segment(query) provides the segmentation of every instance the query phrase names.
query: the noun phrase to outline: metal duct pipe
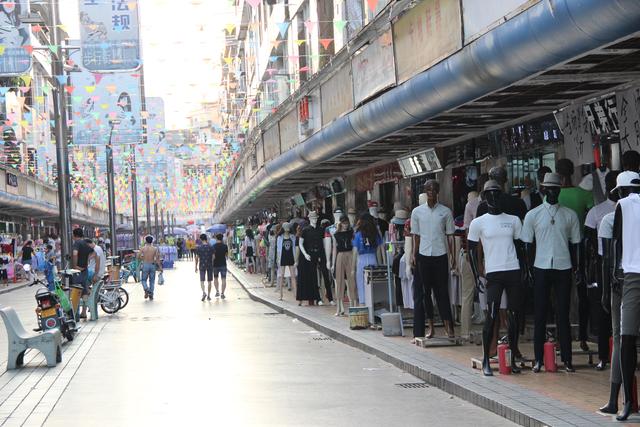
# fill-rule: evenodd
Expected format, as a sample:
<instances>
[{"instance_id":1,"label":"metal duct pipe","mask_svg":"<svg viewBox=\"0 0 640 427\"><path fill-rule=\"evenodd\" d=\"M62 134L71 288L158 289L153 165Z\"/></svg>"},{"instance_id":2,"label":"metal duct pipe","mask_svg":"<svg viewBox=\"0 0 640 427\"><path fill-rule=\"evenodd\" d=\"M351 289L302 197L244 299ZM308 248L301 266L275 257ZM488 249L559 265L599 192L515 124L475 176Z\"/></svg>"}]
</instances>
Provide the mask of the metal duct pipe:
<instances>
[{"instance_id":1,"label":"metal duct pipe","mask_svg":"<svg viewBox=\"0 0 640 427\"><path fill-rule=\"evenodd\" d=\"M337 120L288 152L269 162L219 216L222 221L230 220L238 209L244 207L268 188L290 175L398 131L426 120L568 60L640 30L640 2L636 0L544 0L469 44L453 55L395 88Z\"/></svg>"}]
</instances>

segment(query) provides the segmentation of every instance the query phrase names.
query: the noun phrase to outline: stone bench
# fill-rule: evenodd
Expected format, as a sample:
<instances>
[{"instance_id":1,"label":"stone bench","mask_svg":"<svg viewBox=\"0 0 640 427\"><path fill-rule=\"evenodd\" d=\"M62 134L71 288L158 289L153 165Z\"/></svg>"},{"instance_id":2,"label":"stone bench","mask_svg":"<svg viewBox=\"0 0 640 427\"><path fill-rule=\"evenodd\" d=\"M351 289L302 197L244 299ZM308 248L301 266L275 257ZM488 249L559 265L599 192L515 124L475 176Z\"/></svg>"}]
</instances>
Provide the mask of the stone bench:
<instances>
[{"instance_id":1,"label":"stone bench","mask_svg":"<svg viewBox=\"0 0 640 427\"><path fill-rule=\"evenodd\" d=\"M54 367L62 361L62 354L61 347L62 337L60 331L57 329L48 330L41 333L30 333L25 330L15 310L10 307L0 308L0 316L2 317L7 332L8 342L8 355L7 370L16 369L24 364L24 355L26 351L31 348L40 351L45 356L48 367Z\"/></svg>"}]
</instances>

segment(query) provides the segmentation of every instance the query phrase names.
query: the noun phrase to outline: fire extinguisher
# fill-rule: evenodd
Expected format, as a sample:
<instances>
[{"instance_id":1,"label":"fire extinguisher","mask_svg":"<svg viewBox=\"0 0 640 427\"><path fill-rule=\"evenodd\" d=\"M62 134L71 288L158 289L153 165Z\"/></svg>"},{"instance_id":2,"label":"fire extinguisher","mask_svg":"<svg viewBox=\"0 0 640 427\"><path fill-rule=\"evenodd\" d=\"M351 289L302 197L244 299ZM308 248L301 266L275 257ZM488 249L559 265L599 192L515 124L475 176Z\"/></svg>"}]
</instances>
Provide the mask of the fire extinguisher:
<instances>
[{"instance_id":1,"label":"fire extinguisher","mask_svg":"<svg viewBox=\"0 0 640 427\"><path fill-rule=\"evenodd\" d=\"M498 353L499 369L499 373L502 375L507 375L511 374L511 351L508 345L503 343L498 345L497 349Z\"/></svg>"},{"instance_id":2,"label":"fire extinguisher","mask_svg":"<svg viewBox=\"0 0 640 427\"><path fill-rule=\"evenodd\" d=\"M633 413L638 412L638 403L637 382L637 377L634 375L632 387L632 409Z\"/></svg>"},{"instance_id":3,"label":"fire extinguisher","mask_svg":"<svg viewBox=\"0 0 640 427\"><path fill-rule=\"evenodd\" d=\"M556 350L556 346L555 342L551 341L547 341L544 345L544 366L546 372L556 372L557 370Z\"/></svg>"}]
</instances>

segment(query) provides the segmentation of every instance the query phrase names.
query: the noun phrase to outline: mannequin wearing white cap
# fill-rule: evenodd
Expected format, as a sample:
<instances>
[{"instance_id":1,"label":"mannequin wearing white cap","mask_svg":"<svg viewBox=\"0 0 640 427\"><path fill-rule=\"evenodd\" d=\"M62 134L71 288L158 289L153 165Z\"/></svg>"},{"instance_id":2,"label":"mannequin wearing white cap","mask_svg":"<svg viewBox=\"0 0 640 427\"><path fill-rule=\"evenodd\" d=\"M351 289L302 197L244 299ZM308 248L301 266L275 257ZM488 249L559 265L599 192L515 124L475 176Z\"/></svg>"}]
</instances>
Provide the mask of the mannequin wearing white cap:
<instances>
[{"instance_id":1,"label":"mannequin wearing white cap","mask_svg":"<svg viewBox=\"0 0 640 427\"><path fill-rule=\"evenodd\" d=\"M296 289L296 280L294 268L296 248L295 243L295 237L291 235L290 231L291 227L290 223L286 222L282 225L283 232L277 239L277 264L278 268L277 273L277 286L276 290L280 290L280 298L282 301L283 295L283 278L290 278L292 287Z\"/></svg>"},{"instance_id":2,"label":"mannequin wearing white cap","mask_svg":"<svg viewBox=\"0 0 640 427\"><path fill-rule=\"evenodd\" d=\"M624 275L621 264L621 246L615 247L614 233L615 207L613 212L606 214L602 219L597 229L598 237L601 243L602 272L601 276L602 294L601 304L604 311L610 314L612 336L613 342L611 357L610 386L610 395L608 403L599 409L602 413L616 414L618 410L618 402L619 392L623 382L623 374L621 368L621 310ZM614 197L618 202L638 190L632 185L635 178L640 180L640 176L635 172L624 171L617 176L616 182L617 186L609 192L609 197ZM609 180L608 174L605 181Z\"/></svg>"},{"instance_id":3,"label":"mannequin wearing white cap","mask_svg":"<svg viewBox=\"0 0 640 427\"><path fill-rule=\"evenodd\" d=\"M613 243L614 249L621 262L621 268L624 273L620 320L620 365L624 394L624 407L616 419L620 421L626 420L632 411L633 401L635 372L637 363L637 351L636 344L638 331L640 327L640 231L638 227L640 220L640 177L636 172L626 171L618 175L618 191L622 199L618 202L614 216L613 235Z\"/></svg>"},{"instance_id":4,"label":"mannequin wearing white cap","mask_svg":"<svg viewBox=\"0 0 640 427\"><path fill-rule=\"evenodd\" d=\"M535 258L533 271L527 275L534 278L535 312L534 343L535 362L533 372L540 372L543 364L544 348L546 333L547 309L551 288L555 292L556 320L562 360L566 372L575 372L572 364L571 329L569 320L570 302L572 283L572 270L576 271L578 264L578 249L581 242L581 225L576 212L559 204L559 198L562 180L559 174L547 173L542 184L546 198L543 204L529 211L525 217L520 238L529 253L529 259ZM535 252L532 243L536 241Z\"/></svg>"}]
</instances>

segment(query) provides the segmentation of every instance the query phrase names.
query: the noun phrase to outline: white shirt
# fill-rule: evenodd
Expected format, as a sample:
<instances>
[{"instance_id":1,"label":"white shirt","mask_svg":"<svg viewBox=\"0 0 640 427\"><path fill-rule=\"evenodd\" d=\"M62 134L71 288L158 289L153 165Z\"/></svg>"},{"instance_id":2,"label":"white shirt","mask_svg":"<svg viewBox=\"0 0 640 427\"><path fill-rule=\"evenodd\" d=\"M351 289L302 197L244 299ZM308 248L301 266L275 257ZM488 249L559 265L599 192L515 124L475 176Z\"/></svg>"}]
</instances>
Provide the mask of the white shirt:
<instances>
[{"instance_id":1,"label":"white shirt","mask_svg":"<svg viewBox=\"0 0 640 427\"><path fill-rule=\"evenodd\" d=\"M413 209L411 216L411 230L412 234L420 236L420 242L419 253L424 256L441 256L448 254L447 235L452 235L455 230L454 228L453 215L450 209L438 202L432 209L426 203Z\"/></svg>"},{"instance_id":2,"label":"white shirt","mask_svg":"<svg viewBox=\"0 0 640 427\"><path fill-rule=\"evenodd\" d=\"M97 273L100 278L105 275L106 269L106 255L103 250L99 245L95 245L94 250L95 251L97 256L100 260L100 269Z\"/></svg>"},{"instance_id":3,"label":"white shirt","mask_svg":"<svg viewBox=\"0 0 640 427\"><path fill-rule=\"evenodd\" d=\"M475 199L468 201L465 206L464 217L464 229L468 229L471 223L476 217L477 209L481 201L479 197L475 198Z\"/></svg>"},{"instance_id":4,"label":"white shirt","mask_svg":"<svg viewBox=\"0 0 640 427\"><path fill-rule=\"evenodd\" d=\"M602 219L598 229L598 238L601 239L603 238L608 239L613 239L613 230L615 215L615 211L604 216Z\"/></svg>"},{"instance_id":5,"label":"white shirt","mask_svg":"<svg viewBox=\"0 0 640 427\"><path fill-rule=\"evenodd\" d=\"M516 216L502 213L498 215L486 214L477 218L472 221L469 229L468 240L476 242L481 241L484 254L486 273L505 271L519 270L520 266L514 241L520 238L522 226L520 219Z\"/></svg>"},{"instance_id":6,"label":"white shirt","mask_svg":"<svg viewBox=\"0 0 640 427\"><path fill-rule=\"evenodd\" d=\"M551 205L546 201L539 206L528 212L525 218L520 238L523 242L528 243L536 242L536 254L534 266L540 269L566 270L572 268L569 243L575 244L580 243L581 239L580 223L577 214L571 209L558 205ZM553 217L554 224L551 223Z\"/></svg>"},{"instance_id":7,"label":"white shirt","mask_svg":"<svg viewBox=\"0 0 640 427\"><path fill-rule=\"evenodd\" d=\"M640 194L631 194L618 202L621 208L622 214L622 259L621 266L625 274L630 273L640 273Z\"/></svg>"},{"instance_id":8,"label":"white shirt","mask_svg":"<svg viewBox=\"0 0 640 427\"><path fill-rule=\"evenodd\" d=\"M585 226L592 229L598 231L600 225L604 216L610 213L615 211L616 203L609 199L608 199L596 205L588 211L585 221ZM603 254L600 239L598 239L598 254L601 255Z\"/></svg>"}]
</instances>

